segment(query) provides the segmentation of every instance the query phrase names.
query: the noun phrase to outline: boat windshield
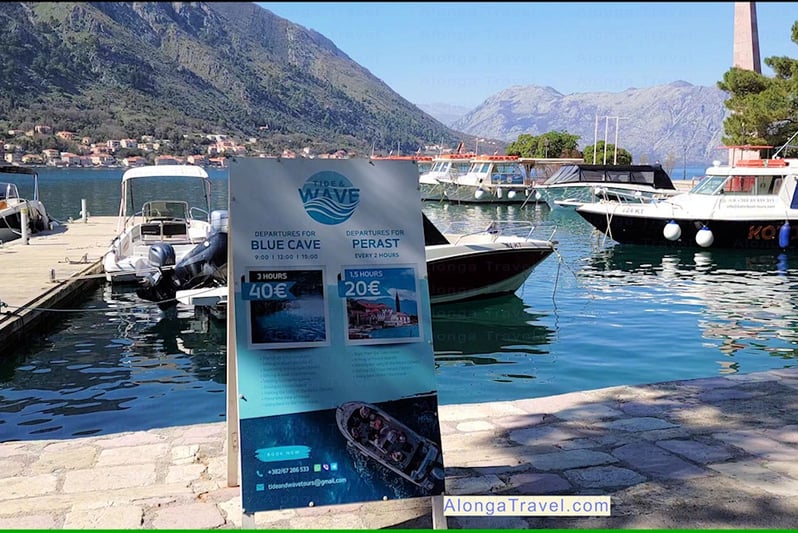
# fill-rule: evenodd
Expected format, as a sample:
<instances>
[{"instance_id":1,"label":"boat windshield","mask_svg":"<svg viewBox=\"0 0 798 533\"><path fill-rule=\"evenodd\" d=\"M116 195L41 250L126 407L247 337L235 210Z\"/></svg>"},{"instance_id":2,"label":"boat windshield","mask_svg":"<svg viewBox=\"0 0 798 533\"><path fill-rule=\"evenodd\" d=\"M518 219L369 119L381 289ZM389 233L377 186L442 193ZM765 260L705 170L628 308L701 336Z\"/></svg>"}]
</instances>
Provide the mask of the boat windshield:
<instances>
[{"instance_id":1,"label":"boat windshield","mask_svg":"<svg viewBox=\"0 0 798 533\"><path fill-rule=\"evenodd\" d=\"M11 183L0 183L0 200L19 198L19 194L16 185Z\"/></svg>"},{"instance_id":2,"label":"boat windshield","mask_svg":"<svg viewBox=\"0 0 798 533\"><path fill-rule=\"evenodd\" d=\"M707 176L702 179L689 191L694 194L714 195L719 193L719 191L723 190L723 186L728 176Z\"/></svg>"}]
</instances>

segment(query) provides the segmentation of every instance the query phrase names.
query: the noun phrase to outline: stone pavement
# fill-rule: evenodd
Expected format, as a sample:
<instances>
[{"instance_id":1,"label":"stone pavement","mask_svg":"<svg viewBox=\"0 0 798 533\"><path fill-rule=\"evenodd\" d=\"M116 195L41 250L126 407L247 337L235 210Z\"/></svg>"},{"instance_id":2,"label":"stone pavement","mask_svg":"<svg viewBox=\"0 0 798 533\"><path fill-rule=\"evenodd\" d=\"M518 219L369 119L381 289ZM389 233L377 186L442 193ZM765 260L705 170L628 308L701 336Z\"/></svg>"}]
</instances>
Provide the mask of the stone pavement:
<instances>
[{"instance_id":1,"label":"stone pavement","mask_svg":"<svg viewBox=\"0 0 798 533\"><path fill-rule=\"evenodd\" d=\"M798 367L758 373L638 386L625 386L526 400L440 407L447 495L612 495L612 517L448 517L448 528L789 528L798 525ZM83 529L194 529L241 528L240 489L227 487L226 427L220 423L63 440L0 443L0 528ZM256 513L256 528L338 529L432 528L430 498Z\"/></svg>"}]
</instances>

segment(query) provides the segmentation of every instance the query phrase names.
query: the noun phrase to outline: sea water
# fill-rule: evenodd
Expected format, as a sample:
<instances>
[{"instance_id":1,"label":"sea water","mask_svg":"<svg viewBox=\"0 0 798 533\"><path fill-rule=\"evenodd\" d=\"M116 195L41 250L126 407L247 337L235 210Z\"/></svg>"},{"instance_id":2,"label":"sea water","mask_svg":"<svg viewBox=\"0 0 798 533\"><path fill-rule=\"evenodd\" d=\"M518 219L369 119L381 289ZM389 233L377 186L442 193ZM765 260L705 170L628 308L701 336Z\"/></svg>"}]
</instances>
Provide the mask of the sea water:
<instances>
[{"instance_id":1,"label":"sea water","mask_svg":"<svg viewBox=\"0 0 798 533\"><path fill-rule=\"evenodd\" d=\"M483 228L494 218L524 220L556 227L557 252L539 264L515 295L476 302L433 306L432 319L436 374L440 403L451 404L532 398L612 386L745 373L792 366L798 361L798 256L792 251L786 253L620 246L597 233L571 209L548 210L542 203L522 206L453 205L426 201L421 208L439 226L466 219ZM102 285L71 308L56 314L47 331L15 350L5 350L0 365L0 441L73 437L224 420L226 397L226 324L183 306L167 312L137 298L132 288ZM118 207L121 170L43 171L40 185L42 200L55 217L78 217L82 198L87 198L90 214L115 215ZM220 171L213 176L214 209L226 206L226 174Z\"/></svg>"}]
</instances>

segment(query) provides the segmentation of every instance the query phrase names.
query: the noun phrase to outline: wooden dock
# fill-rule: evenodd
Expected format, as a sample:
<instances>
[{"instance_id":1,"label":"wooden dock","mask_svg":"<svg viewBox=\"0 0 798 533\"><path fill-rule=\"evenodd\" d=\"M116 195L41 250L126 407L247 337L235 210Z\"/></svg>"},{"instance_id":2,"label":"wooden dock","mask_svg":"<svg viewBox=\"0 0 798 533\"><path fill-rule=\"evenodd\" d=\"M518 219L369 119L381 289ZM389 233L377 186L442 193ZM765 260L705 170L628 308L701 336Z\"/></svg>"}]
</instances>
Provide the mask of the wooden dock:
<instances>
[{"instance_id":1,"label":"wooden dock","mask_svg":"<svg viewBox=\"0 0 798 533\"><path fill-rule=\"evenodd\" d=\"M52 318L53 314L47 310L63 307L100 283L104 282L101 259L116 234L118 217L103 217L89 217L86 221L78 220L45 232L32 235L26 245L20 239L0 244L0 346L7 347L16 345L12 341L26 338L44 320ZM0 348L0 357L5 356L9 348Z\"/></svg>"}]
</instances>

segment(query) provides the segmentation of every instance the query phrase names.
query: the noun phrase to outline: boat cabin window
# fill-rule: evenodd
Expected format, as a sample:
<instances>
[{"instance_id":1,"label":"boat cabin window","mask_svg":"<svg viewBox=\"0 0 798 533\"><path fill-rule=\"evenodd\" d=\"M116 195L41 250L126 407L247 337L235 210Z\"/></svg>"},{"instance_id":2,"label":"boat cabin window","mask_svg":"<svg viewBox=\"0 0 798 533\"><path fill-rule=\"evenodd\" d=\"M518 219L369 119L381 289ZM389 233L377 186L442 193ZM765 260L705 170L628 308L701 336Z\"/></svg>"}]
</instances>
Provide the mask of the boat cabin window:
<instances>
[{"instance_id":1,"label":"boat cabin window","mask_svg":"<svg viewBox=\"0 0 798 533\"><path fill-rule=\"evenodd\" d=\"M723 194L742 194L749 195L754 194L757 178L753 176L732 176L725 181L723 188Z\"/></svg>"},{"instance_id":2,"label":"boat cabin window","mask_svg":"<svg viewBox=\"0 0 798 533\"><path fill-rule=\"evenodd\" d=\"M702 179L695 185L690 193L710 195L719 194L718 191L722 190L723 185L726 180L726 176L707 176Z\"/></svg>"},{"instance_id":3,"label":"boat cabin window","mask_svg":"<svg viewBox=\"0 0 798 533\"><path fill-rule=\"evenodd\" d=\"M602 168L602 170L583 170L581 174L581 178L578 179L578 181L593 182L600 182L605 181L605 172Z\"/></svg>"},{"instance_id":4,"label":"boat cabin window","mask_svg":"<svg viewBox=\"0 0 798 533\"><path fill-rule=\"evenodd\" d=\"M494 183L513 184L523 184L524 180L524 175L521 169L518 165L511 163L498 163L494 165L490 180Z\"/></svg>"},{"instance_id":5,"label":"boat cabin window","mask_svg":"<svg viewBox=\"0 0 798 533\"><path fill-rule=\"evenodd\" d=\"M452 166L452 172L459 174L463 174L469 171L470 164L467 160L463 162L453 163Z\"/></svg>"},{"instance_id":6,"label":"boat cabin window","mask_svg":"<svg viewBox=\"0 0 798 533\"><path fill-rule=\"evenodd\" d=\"M631 171L630 174L630 181L633 183L653 185L655 184L655 175L653 171L650 172L646 171Z\"/></svg>"},{"instance_id":7,"label":"boat cabin window","mask_svg":"<svg viewBox=\"0 0 798 533\"><path fill-rule=\"evenodd\" d=\"M707 176L698 182L691 192L701 194L748 195L773 195L777 194L783 178L782 176L752 176L748 175L746 176Z\"/></svg>"},{"instance_id":8,"label":"boat cabin window","mask_svg":"<svg viewBox=\"0 0 798 533\"><path fill-rule=\"evenodd\" d=\"M580 180L580 170L578 166L570 165L564 165L545 181L543 185L550 185L560 183L576 182Z\"/></svg>"},{"instance_id":9,"label":"boat cabin window","mask_svg":"<svg viewBox=\"0 0 798 533\"><path fill-rule=\"evenodd\" d=\"M612 170L607 170L606 177L608 182L619 183L630 183L630 174L628 171L616 172Z\"/></svg>"},{"instance_id":10,"label":"boat cabin window","mask_svg":"<svg viewBox=\"0 0 798 533\"><path fill-rule=\"evenodd\" d=\"M482 173L484 174L489 172L490 168L490 163L473 163L470 168L470 172L477 173Z\"/></svg>"},{"instance_id":11,"label":"boat cabin window","mask_svg":"<svg viewBox=\"0 0 798 533\"><path fill-rule=\"evenodd\" d=\"M161 219L188 219L188 205L186 202L164 201L151 201L145 203L142 209L142 213L146 220Z\"/></svg>"}]
</instances>

